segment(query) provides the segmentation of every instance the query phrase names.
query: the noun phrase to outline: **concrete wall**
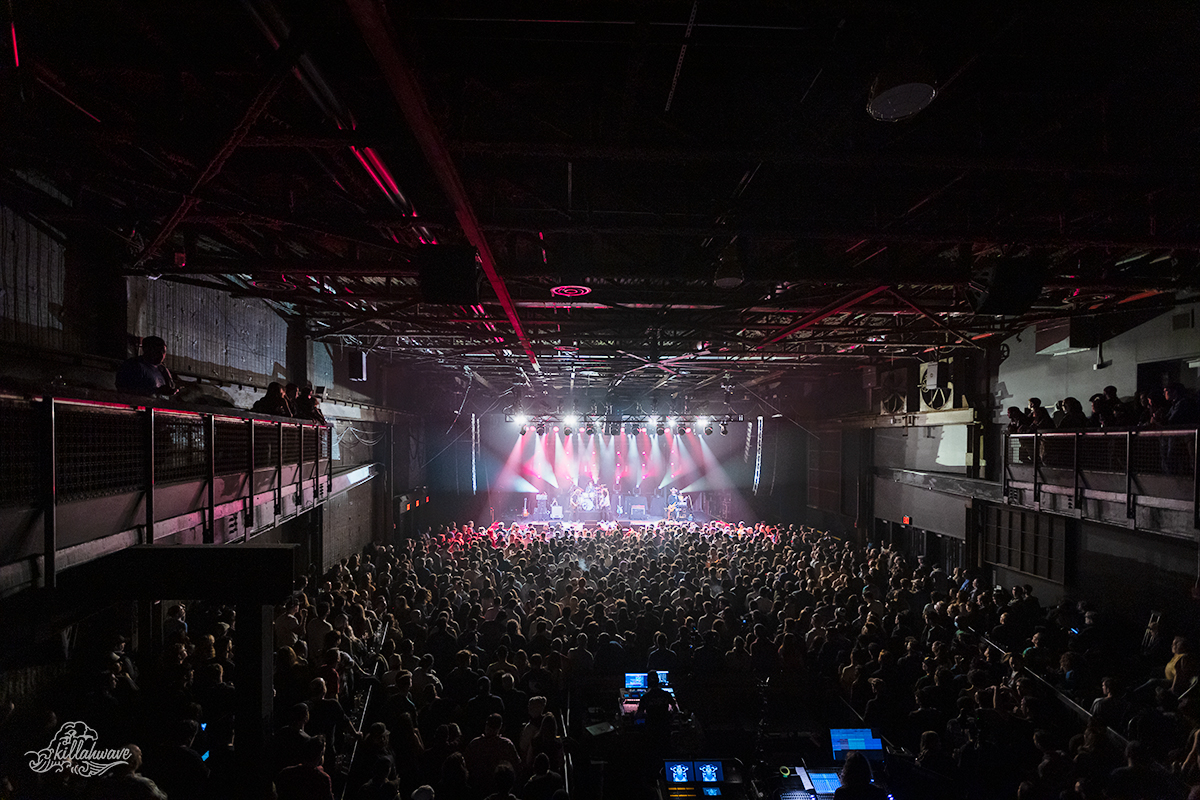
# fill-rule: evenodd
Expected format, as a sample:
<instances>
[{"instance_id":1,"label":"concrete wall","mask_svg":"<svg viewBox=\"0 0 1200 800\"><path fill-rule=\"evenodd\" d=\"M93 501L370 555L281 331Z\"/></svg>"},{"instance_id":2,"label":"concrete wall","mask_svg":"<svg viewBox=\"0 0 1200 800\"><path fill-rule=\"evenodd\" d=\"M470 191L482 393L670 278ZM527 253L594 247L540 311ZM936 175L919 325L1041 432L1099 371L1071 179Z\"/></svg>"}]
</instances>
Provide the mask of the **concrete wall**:
<instances>
[{"instance_id":1,"label":"concrete wall","mask_svg":"<svg viewBox=\"0 0 1200 800\"><path fill-rule=\"evenodd\" d=\"M1179 314L1200 312L1200 303L1189 303L1178 307L1104 343L1102 357L1112 365L1100 370L1092 369L1097 360L1096 350L1066 355L1036 355L1035 330L1033 326L1006 340L1010 354L1000 365L995 395L998 404L996 420L1000 419L1007 407L1015 405L1023 408L1028 398L1034 396L1041 398L1046 406L1052 408L1056 400L1069 396L1078 398L1087 410L1088 398L1108 385L1116 385L1122 397L1132 396L1136 390L1137 364L1183 358L1200 358L1200 327L1172 331L1172 317ZM1187 377L1194 388L1200 380L1200 373L1193 369Z\"/></svg>"},{"instance_id":2,"label":"concrete wall","mask_svg":"<svg viewBox=\"0 0 1200 800\"><path fill-rule=\"evenodd\" d=\"M384 480L372 480L332 499L326 506L324 513L324 568L361 551L365 544L377 539L382 541L386 539L386 533L383 528L385 497Z\"/></svg>"},{"instance_id":3,"label":"concrete wall","mask_svg":"<svg viewBox=\"0 0 1200 800\"><path fill-rule=\"evenodd\" d=\"M962 539L966 537L966 523L968 511L967 500L963 497L945 494L909 485L882 479L877 477L874 484L874 512L876 517L899 523L905 515L910 516L914 527Z\"/></svg>"},{"instance_id":4,"label":"concrete wall","mask_svg":"<svg viewBox=\"0 0 1200 800\"><path fill-rule=\"evenodd\" d=\"M1080 522L1076 546L1074 573L1069 583L1078 596L1090 598L1100 607L1126 615L1142 622L1151 609L1178 609L1190 603L1190 590L1197 577L1197 551L1194 543L1176 541L1092 522Z\"/></svg>"},{"instance_id":5,"label":"concrete wall","mask_svg":"<svg viewBox=\"0 0 1200 800\"><path fill-rule=\"evenodd\" d=\"M944 426L890 428L874 428L874 462L876 466L905 469L966 474L969 461L968 446L968 427L962 425Z\"/></svg>"}]
</instances>

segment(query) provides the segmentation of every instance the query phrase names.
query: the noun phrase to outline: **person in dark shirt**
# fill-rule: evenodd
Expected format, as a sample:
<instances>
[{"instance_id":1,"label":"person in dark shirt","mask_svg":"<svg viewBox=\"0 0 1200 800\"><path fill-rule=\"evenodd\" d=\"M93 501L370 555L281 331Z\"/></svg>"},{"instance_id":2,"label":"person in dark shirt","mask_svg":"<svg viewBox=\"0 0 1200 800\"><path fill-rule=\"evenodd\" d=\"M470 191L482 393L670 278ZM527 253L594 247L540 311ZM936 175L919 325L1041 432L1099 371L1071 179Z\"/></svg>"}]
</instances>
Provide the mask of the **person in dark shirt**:
<instances>
[{"instance_id":1,"label":"person in dark shirt","mask_svg":"<svg viewBox=\"0 0 1200 800\"><path fill-rule=\"evenodd\" d=\"M264 397L255 402L251 408L252 412L276 416L292 416L292 411L285 394L283 385L277 382L271 382L268 386Z\"/></svg>"},{"instance_id":2,"label":"person in dark shirt","mask_svg":"<svg viewBox=\"0 0 1200 800\"><path fill-rule=\"evenodd\" d=\"M872 783L872 773L870 765L865 756L857 752L851 752L847 757L840 776L842 784L834 794L834 800L887 800L887 792Z\"/></svg>"},{"instance_id":3,"label":"person in dark shirt","mask_svg":"<svg viewBox=\"0 0 1200 800\"><path fill-rule=\"evenodd\" d=\"M673 711L678 709L674 696L661 687L660 681L656 672L649 672L648 677L648 688L639 701L637 715L646 719L647 728L651 730L669 730Z\"/></svg>"},{"instance_id":4,"label":"person in dark shirt","mask_svg":"<svg viewBox=\"0 0 1200 800\"><path fill-rule=\"evenodd\" d=\"M322 765L325 752L325 741L323 736L315 736L305 743L302 763L281 770L275 781L278 800L333 800L332 781Z\"/></svg>"},{"instance_id":5,"label":"person in dark shirt","mask_svg":"<svg viewBox=\"0 0 1200 800\"><path fill-rule=\"evenodd\" d=\"M171 373L164 363L167 350L165 340L156 336L149 336L142 339L141 343L142 355L127 360L120 365L116 373L116 387L118 391L149 397L171 397L179 391Z\"/></svg>"}]
</instances>

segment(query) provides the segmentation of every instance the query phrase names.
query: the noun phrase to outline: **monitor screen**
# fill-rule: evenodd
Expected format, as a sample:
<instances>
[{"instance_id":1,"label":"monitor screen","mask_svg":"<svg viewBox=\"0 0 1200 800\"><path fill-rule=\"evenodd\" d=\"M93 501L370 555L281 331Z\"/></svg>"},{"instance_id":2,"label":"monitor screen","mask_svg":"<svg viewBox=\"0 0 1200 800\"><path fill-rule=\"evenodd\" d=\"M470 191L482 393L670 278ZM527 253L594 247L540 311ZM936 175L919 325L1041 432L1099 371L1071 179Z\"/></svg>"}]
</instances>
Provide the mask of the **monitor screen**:
<instances>
[{"instance_id":1,"label":"monitor screen","mask_svg":"<svg viewBox=\"0 0 1200 800\"><path fill-rule=\"evenodd\" d=\"M719 787L703 787L703 794L706 796L721 796L721 791Z\"/></svg>"},{"instance_id":2,"label":"monitor screen","mask_svg":"<svg viewBox=\"0 0 1200 800\"><path fill-rule=\"evenodd\" d=\"M648 685L648 677L647 673L625 673L625 689L645 689Z\"/></svg>"},{"instance_id":3,"label":"monitor screen","mask_svg":"<svg viewBox=\"0 0 1200 800\"><path fill-rule=\"evenodd\" d=\"M841 785L840 778L836 772L819 772L809 771L808 775L811 781L814 791L819 794L834 794Z\"/></svg>"},{"instance_id":4,"label":"monitor screen","mask_svg":"<svg viewBox=\"0 0 1200 800\"><path fill-rule=\"evenodd\" d=\"M874 736L871 729L831 729L831 739L833 755L836 760L844 759L849 752L854 751L862 752L869 758L882 756L883 750L882 741Z\"/></svg>"},{"instance_id":5,"label":"monitor screen","mask_svg":"<svg viewBox=\"0 0 1200 800\"><path fill-rule=\"evenodd\" d=\"M665 686L669 685L669 671L663 670L658 670L657 673L659 679L660 685Z\"/></svg>"},{"instance_id":6,"label":"monitor screen","mask_svg":"<svg viewBox=\"0 0 1200 800\"><path fill-rule=\"evenodd\" d=\"M690 783L694 782L694 772L692 762L684 761L667 761L665 764L665 770L667 782L671 784Z\"/></svg>"},{"instance_id":7,"label":"monitor screen","mask_svg":"<svg viewBox=\"0 0 1200 800\"><path fill-rule=\"evenodd\" d=\"M694 770L696 777L700 782L707 783L717 783L725 781L721 761L696 761L694 764Z\"/></svg>"}]
</instances>

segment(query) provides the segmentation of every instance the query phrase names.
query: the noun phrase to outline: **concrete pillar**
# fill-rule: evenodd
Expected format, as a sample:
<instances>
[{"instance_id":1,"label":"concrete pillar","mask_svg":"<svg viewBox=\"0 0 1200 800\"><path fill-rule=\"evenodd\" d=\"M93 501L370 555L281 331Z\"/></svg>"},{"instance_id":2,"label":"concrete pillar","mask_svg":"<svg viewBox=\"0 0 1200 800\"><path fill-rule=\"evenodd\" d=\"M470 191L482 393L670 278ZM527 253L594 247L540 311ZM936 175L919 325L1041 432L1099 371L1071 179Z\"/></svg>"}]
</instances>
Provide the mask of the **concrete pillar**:
<instances>
[{"instance_id":1,"label":"concrete pillar","mask_svg":"<svg viewBox=\"0 0 1200 800\"><path fill-rule=\"evenodd\" d=\"M267 790L270 779L266 745L270 728L273 700L273 607L255 602L239 602L236 606L237 619L234 638L236 667L235 674L236 697L235 720L235 751L241 778L239 782L240 796L248 799L269 796Z\"/></svg>"}]
</instances>

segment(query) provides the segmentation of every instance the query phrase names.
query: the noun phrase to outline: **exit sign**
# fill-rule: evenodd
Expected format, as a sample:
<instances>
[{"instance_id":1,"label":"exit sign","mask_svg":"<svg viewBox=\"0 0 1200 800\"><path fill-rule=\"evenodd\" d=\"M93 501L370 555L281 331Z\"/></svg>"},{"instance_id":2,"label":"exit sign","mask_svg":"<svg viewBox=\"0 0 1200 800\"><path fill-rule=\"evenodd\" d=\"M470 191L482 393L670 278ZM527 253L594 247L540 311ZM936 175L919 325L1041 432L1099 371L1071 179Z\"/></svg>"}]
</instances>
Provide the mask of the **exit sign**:
<instances>
[{"instance_id":1,"label":"exit sign","mask_svg":"<svg viewBox=\"0 0 1200 800\"><path fill-rule=\"evenodd\" d=\"M902 523L906 525L911 525L912 523L911 517L905 514L902 518Z\"/></svg>"}]
</instances>

